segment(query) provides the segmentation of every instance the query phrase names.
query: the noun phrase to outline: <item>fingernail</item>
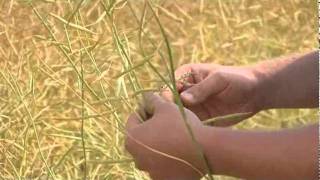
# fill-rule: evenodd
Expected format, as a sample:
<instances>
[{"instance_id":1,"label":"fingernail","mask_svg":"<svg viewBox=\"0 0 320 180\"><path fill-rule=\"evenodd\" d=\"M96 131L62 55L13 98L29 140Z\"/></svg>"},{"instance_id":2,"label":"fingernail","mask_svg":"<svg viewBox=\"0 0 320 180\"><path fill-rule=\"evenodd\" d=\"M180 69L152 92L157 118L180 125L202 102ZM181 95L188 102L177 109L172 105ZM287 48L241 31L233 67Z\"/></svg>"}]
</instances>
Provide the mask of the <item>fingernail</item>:
<instances>
[{"instance_id":1,"label":"fingernail","mask_svg":"<svg viewBox=\"0 0 320 180\"><path fill-rule=\"evenodd\" d=\"M194 102L194 96L190 93L186 92L182 92L184 93L181 93L181 98L185 100L186 101L190 102Z\"/></svg>"}]
</instances>

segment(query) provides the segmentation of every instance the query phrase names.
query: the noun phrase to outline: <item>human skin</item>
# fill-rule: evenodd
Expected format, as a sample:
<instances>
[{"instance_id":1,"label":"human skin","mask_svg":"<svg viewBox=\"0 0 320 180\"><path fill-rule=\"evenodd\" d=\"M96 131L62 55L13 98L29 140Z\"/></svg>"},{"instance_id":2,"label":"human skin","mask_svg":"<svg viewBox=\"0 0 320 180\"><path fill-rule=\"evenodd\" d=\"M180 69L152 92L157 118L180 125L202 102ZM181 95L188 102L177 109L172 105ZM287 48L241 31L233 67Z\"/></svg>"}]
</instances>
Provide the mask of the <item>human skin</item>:
<instances>
[{"instance_id":1,"label":"human skin","mask_svg":"<svg viewBox=\"0 0 320 180\"><path fill-rule=\"evenodd\" d=\"M248 118L261 110L276 108L313 108L318 106L318 74L318 52L314 51L303 55L293 55L265 61L257 65L237 67L212 64L187 64L178 68L175 73L177 80L185 74L190 73L193 75L184 79L183 83L177 81L177 86L183 102L185 106L196 114L202 121L213 117L237 113L251 113L239 120ZM162 90L162 96L168 100L173 101L172 93L167 89ZM215 124L217 126L228 126L234 124L235 122L222 121Z\"/></svg>"},{"instance_id":2,"label":"human skin","mask_svg":"<svg viewBox=\"0 0 320 180\"><path fill-rule=\"evenodd\" d=\"M202 126L201 120L223 114L228 114L238 112L257 112L264 109L277 108L311 108L317 106L318 94L318 52L312 52L305 55L288 58L283 58L276 61L267 61L257 65L248 67L227 67L213 65L214 69L201 72L203 68L197 70L205 75L197 81L193 79L186 81L192 85L186 88L178 84L183 102L192 112L185 108L188 121L200 146L208 159L210 166L214 173L250 179L317 179L317 135L318 125L312 125L302 128L268 132L262 131L246 131L234 130L227 128ZM127 130L126 148L133 155L138 168L148 172L153 179L160 180L198 179L207 172L203 160L197 156L195 147L190 138L176 105L155 95L149 95L150 105L154 106L154 115L144 123L140 123L136 115L131 115L128 121ZM183 162L162 155L140 145L142 144L183 160ZM223 108L216 115L215 109L210 106L215 104L209 101L219 101ZM198 91L202 93L193 94L193 99L189 96L184 97L184 93L197 93ZM204 105L206 109L204 115L200 114ZM240 87L247 84L253 87L247 88ZM170 100L170 94L166 93L165 97ZM195 168L188 166L185 162L192 164ZM221 125L228 125L224 121ZM238 84L238 80L243 82ZM200 174L195 169L200 170Z\"/></svg>"},{"instance_id":3,"label":"human skin","mask_svg":"<svg viewBox=\"0 0 320 180\"><path fill-rule=\"evenodd\" d=\"M317 156L318 134L319 125L311 125L303 128L268 132L258 131L234 131L229 129L223 128L206 127L202 132L202 138L199 139L215 174L220 174L238 177L248 179L266 180L270 179L285 180L283 179L298 180L310 180L317 179L317 169L318 165Z\"/></svg>"},{"instance_id":4,"label":"human skin","mask_svg":"<svg viewBox=\"0 0 320 180\"><path fill-rule=\"evenodd\" d=\"M162 98L158 96L148 94L150 95L145 97L148 99L149 105L154 107L154 115L143 123L139 120L139 116L134 113L129 117L127 124L127 136L125 145L128 152L134 157L136 166L139 169L148 172L152 179L157 180L189 180L198 179L205 174L204 165L202 161L200 161L196 153L196 150L184 125L180 112L175 104L166 101ZM202 132L203 127L204 127L196 115L189 110L185 109L187 120L191 126L197 137L199 132ZM200 173L200 174L185 163L183 163L155 152L141 145L142 144L149 146L148 147L167 154L184 160L193 165Z\"/></svg>"}]
</instances>

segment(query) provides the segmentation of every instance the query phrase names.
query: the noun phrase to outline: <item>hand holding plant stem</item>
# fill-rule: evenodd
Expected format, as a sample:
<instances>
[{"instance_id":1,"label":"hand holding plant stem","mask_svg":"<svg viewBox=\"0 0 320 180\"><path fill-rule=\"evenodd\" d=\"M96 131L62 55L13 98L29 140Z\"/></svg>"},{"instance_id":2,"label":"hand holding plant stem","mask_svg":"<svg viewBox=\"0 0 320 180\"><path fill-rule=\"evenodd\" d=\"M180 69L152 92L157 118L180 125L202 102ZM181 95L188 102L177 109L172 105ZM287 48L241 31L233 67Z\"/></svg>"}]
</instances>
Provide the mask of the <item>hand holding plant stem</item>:
<instances>
[{"instance_id":1,"label":"hand holding plant stem","mask_svg":"<svg viewBox=\"0 0 320 180\"><path fill-rule=\"evenodd\" d=\"M184 124L183 118L179 110L178 106L170 102L167 102L157 95L147 93L144 98L148 104L148 107L152 107L152 114L145 122L141 123L140 119L136 113L131 115L127 123L127 131L128 135L126 141L126 149L134 156L136 165L140 169L148 172L153 179L158 179L173 180L180 179L189 180L199 179L204 176L207 172L205 163L198 156L197 150L192 141ZM193 130L194 135L197 140L201 137L203 126L201 122L195 114L185 108L186 119ZM140 145L138 142L145 144L154 149L162 153L168 156L163 156L162 154L153 152Z\"/></svg>"},{"instance_id":2,"label":"hand holding plant stem","mask_svg":"<svg viewBox=\"0 0 320 180\"><path fill-rule=\"evenodd\" d=\"M192 111L202 120L213 121L207 119L214 118L218 119L212 124L216 126L227 126L232 125L255 114L261 110L273 108L307 108L317 107L318 87L316 83L318 71L314 67L318 66L318 51L312 51L306 54L294 55L278 58L274 60L266 61L256 65L250 66L235 67L212 64L187 64L180 67L174 72L177 79L187 74L191 74L180 81L175 82L184 105L186 107ZM173 101L173 94L167 87L161 93L168 101ZM235 120L230 120L230 114L234 114ZM216 118L225 115L229 118ZM306 71L301 71L302 66ZM296 82L303 82L303 86L302 84Z\"/></svg>"},{"instance_id":3,"label":"hand holding plant stem","mask_svg":"<svg viewBox=\"0 0 320 180\"><path fill-rule=\"evenodd\" d=\"M251 67L235 67L223 66L212 64L189 64L179 67L175 72L176 79L184 79L176 82L177 87L184 105L186 107L195 113L201 120L206 121L203 123L219 126L227 126L235 124L253 115L260 110L257 93L257 89L259 85L259 82ZM173 95L166 87L160 94L169 101L173 101ZM185 76L185 74L189 74L189 76Z\"/></svg>"},{"instance_id":4,"label":"hand holding plant stem","mask_svg":"<svg viewBox=\"0 0 320 180\"><path fill-rule=\"evenodd\" d=\"M186 131L187 131L192 143L198 158L198 159L204 163L206 171L209 174L208 179L213 180L213 177L210 175L212 174L212 170L210 166L206 156L203 151L203 150L200 146L199 142L197 141L194 133L191 126L188 121L186 113L181 100L179 96L177 87L175 83L174 66L174 62L172 52L168 38L162 25L159 18L153 9L151 4L148 0L148 5L158 25L159 25L160 31L164 40L166 47L168 56L168 60L169 64L168 72L170 75L171 85L171 87L169 82L167 85L169 85L170 89L174 96L178 106L177 106L179 110L182 117L181 119L184 125Z\"/></svg>"},{"instance_id":5,"label":"hand holding plant stem","mask_svg":"<svg viewBox=\"0 0 320 180\"><path fill-rule=\"evenodd\" d=\"M185 108L186 118L192 129L197 140L201 146L209 160L210 167L214 167L215 173L250 179L316 179L316 150L317 134L318 124L304 128L279 131L275 132L261 131L248 131L234 130L227 128L212 127L204 126L196 115ZM182 116L177 106L171 102L165 101L157 95L150 94L146 96L148 104L152 107L153 112L152 116L142 123L139 121L139 117L135 114L131 115L127 123L127 130L126 149L133 155L137 167L142 170L147 171L154 180L174 180L179 179L194 180L199 179L207 173L205 163L200 159L182 120ZM143 146L141 144L147 145L153 149L157 150L157 153ZM297 142L303 146L296 146Z\"/></svg>"}]
</instances>

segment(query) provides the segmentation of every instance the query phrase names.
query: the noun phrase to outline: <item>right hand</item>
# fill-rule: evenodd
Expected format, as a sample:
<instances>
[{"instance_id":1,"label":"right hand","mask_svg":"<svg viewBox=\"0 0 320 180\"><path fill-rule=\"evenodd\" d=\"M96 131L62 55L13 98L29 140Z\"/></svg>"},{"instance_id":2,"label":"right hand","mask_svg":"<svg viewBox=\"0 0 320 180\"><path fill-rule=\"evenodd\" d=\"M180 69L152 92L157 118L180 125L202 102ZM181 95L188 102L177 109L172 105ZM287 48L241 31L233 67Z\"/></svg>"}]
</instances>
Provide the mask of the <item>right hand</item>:
<instances>
[{"instance_id":1,"label":"right hand","mask_svg":"<svg viewBox=\"0 0 320 180\"><path fill-rule=\"evenodd\" d=\"M238 67L224 66L212 64L187 64L180 67L175 71L176 83L178 91L185 107L186 107L192 111L202 120L225 115L239 113L251 113L236 122L232 121L228 122L229 121L218 122L213 125L222 126L227 126L232 125L257 113L260 109L260 101L257 90L260 83L252 68L248 67ZM173 101L173 96L170 90L167 88L160 93L169 101ZM179 79L189 72L190 76L183 78L183 81Z\"/></svg>"}]
</instances>

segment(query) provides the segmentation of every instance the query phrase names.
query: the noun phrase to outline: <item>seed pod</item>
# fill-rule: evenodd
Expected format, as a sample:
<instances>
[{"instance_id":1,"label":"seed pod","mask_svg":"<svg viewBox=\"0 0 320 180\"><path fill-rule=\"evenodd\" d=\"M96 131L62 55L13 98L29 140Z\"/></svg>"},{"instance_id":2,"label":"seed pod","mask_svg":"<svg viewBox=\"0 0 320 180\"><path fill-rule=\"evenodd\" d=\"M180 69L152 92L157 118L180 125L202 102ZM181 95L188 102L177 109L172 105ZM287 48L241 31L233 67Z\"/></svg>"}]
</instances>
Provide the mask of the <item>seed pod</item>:
<instances>
[{"instance_id":1,"label":"seed pod","mask_svg":"<svg viewBox=\"0 0 320 180\"><path fill-rule=\"evenodd\" d=\"M212 126L216 124L222 123L226 123L226 122L234 124L237 123L243 119L250 117L252 114L252 112L243 112L245 113L240 113L230 114L222 116L215 117L207 120L203 121L203 124L206 125Z\"/></svg>"}]
</instances>

